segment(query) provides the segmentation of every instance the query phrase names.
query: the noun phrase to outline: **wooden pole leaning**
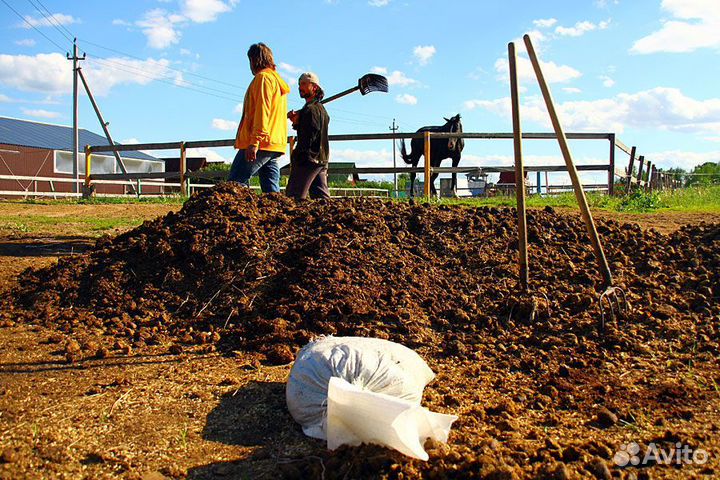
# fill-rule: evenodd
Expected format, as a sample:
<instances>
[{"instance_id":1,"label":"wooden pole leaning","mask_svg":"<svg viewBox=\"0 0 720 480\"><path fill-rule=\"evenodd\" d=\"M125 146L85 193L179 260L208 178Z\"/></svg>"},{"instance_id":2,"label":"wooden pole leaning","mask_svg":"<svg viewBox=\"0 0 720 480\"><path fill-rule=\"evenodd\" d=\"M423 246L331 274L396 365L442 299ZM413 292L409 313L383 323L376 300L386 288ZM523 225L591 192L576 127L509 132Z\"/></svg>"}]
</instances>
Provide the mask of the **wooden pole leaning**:
<instances>
[{"instance_id":1,"label":"wooden pole leaning","mask_svg":"<svg viewBox=\"0 0 720 480\"><path fill-rule=\"evenodd\" d=\"M430 199L431 189L431 162L430 157L431 153L430 132L426 131L424 134L424 195L426 199Z\"/></svg>"},{"instance_id":2,"label":"wooden pole leaning","mask_svg":"<svg viewBox=\"0 0 720 480\"><path fill-rule=\"evenodd\" d=\"M575 164L573 160L565 134L559 120L549 88L547 84L529 35L525 34L523 38L550 116L565 163L573 185L576 198L592 244L595 255L607 289L612 286L612 276L593 220Z\"/></svg>"},{"instance_id":3,"label":"wooden pole leaning","mask_svg":"<svg viewBox=\"0 0 720 480\"><path fill-rule=\"evenodd\" d=\"M519 106L519 93L516 63L516 54L515 45L512 41L508 46L508 50L512 113L516 192L518 225L518 239L520 283L523 293L527 293L529 281L526 214L525 195L525 179L522 152L522 137Z\"/></svg>"}]
</instances>

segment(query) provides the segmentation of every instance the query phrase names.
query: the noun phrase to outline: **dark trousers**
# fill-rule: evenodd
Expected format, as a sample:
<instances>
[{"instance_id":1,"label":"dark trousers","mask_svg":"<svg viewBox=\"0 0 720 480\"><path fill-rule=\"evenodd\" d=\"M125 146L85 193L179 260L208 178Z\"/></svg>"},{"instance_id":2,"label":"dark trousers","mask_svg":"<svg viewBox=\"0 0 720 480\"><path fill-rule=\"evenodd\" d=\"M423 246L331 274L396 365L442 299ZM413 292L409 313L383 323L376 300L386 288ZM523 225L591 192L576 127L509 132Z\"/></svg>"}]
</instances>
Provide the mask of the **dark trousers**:
<instances>
[{"instance_id":1,"label":"dark trousers","mask_svg":"<svg viewBox=\"0 0 720 480\"><path fill-rule=\"evenodd\" d=\"M296 161L291 163L291 168L290 177L286 189L286 194L291 197L298 199L306 199L310 194L310 198L329 198L330 196L327 181L327 165L321 165L305 161Z\"/></svg>"}]
</instances>

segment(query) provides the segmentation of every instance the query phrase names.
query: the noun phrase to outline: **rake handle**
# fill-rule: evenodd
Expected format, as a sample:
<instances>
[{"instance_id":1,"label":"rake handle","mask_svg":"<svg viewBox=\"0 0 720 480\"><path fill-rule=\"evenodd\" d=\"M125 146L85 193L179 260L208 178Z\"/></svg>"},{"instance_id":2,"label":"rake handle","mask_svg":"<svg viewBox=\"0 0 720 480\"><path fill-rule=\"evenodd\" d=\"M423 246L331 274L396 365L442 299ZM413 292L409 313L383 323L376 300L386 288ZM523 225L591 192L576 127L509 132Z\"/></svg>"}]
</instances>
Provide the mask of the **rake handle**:
<instances>
[{"instance_id":1,"label":"rake handle","mask_svg":"<svg viewBox=\"0 0 720 480\"><path fill-rule=\"evenodd\" d=\"M530 36L526 34L523 38L526 47L549 113L564 160L573 185L574 191L600 269L605 283L605 287L610 287L612 283L612 276L587 201L581 182L570 151L566 137L559 120L550 91L540 66L539 61L531 41Z\"/></svg>"},{"instance_id":2,"label":"rake handle","mask_svg":"<svg viewBox=\"0 0 720 480\"><path fill-rule=\"evenodd\" d=\"M359 86L355 86L344 91L327 98L323 99L320 103L325 104L342 97L354 92L360 89L360 87Z\"/></svg>"}]
</instances>

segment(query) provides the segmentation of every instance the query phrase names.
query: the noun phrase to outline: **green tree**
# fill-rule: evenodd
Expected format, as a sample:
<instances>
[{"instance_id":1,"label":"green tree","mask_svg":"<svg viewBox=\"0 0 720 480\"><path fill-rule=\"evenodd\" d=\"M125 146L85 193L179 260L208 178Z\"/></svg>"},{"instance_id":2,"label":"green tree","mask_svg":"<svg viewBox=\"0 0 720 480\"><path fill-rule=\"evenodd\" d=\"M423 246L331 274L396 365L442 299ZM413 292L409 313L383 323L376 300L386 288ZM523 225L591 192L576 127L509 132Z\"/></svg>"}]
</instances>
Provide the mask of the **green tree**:
<instances>
[{"instance_id":1,"label":"green tree","mask_svg":"<svg viewBox=\"0 0 720 480\"><path fill-rule=\"evenodd\" d=\"M691 173L687 181L687 186L704 186L716 184L720 184L720 163L707 162L703 164L696 166Z\"/></svg>"}]
</instances>

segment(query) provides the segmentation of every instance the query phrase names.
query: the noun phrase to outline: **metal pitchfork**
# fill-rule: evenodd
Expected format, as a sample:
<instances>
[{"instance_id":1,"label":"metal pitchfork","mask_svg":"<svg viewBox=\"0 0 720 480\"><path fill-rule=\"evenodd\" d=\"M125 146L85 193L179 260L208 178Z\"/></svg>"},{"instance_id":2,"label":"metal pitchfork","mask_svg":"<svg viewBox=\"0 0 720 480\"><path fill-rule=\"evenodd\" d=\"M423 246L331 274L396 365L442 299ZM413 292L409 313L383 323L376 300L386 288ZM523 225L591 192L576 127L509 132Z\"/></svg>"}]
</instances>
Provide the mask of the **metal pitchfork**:
<instances>
[{"instance_id":1,"label":"metal pitchfork","mask_svg":"<svg viewBox=\"0 0 720 480\"><path fill-rule=\"evenodd\" d=\"M625 293L622 289L613 285L612 275L599 238L574 162L571 155L567 140L557 115L549 88L546 82L530 37L527 33L523 38L525 44L551 119L573 186L574 192L591 241L595 256L604 281L604 290L600 297L600 306L601 314L599 329L604 331L605 325L606 311L605 304L609 309L609 319L614 320L627 310L627 301Z\"/></svg>"},{"instance_id":2,"label":"metal pitchfork","mask_svg":"<svg viewBox=\"0 0 720 480\"><path fill-rule=\"evenodd\" d=\"M533 321L541 304L538 299L529 295L529 280L526 209L525 202L526 189L525 182L525 175L522 154L522 139L519 104L519 93L516 60L515 44L512 42L508 44L508 51L511 97L514 147L516 192L518 223L518 257L520 277L521 296L529 297L529 320ZM549 299L543 294L547 317L550 316Z\"/></svg>"}]
</instances>

